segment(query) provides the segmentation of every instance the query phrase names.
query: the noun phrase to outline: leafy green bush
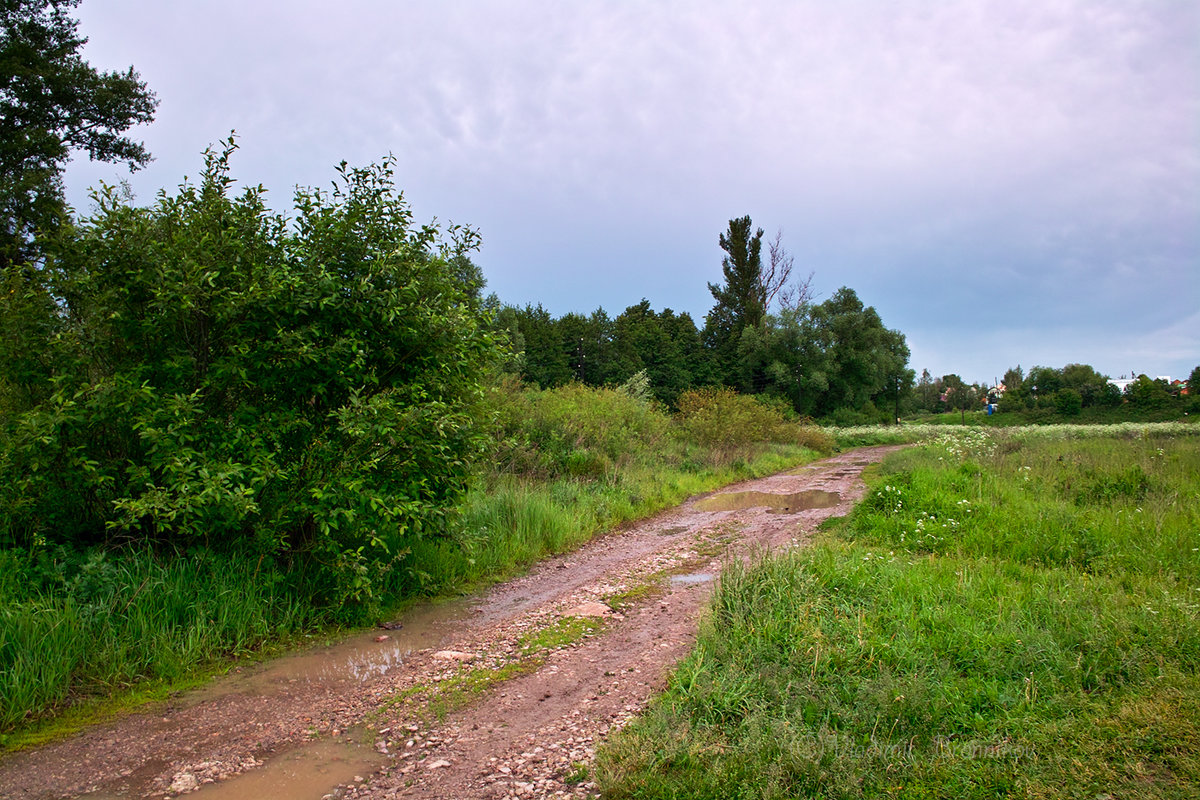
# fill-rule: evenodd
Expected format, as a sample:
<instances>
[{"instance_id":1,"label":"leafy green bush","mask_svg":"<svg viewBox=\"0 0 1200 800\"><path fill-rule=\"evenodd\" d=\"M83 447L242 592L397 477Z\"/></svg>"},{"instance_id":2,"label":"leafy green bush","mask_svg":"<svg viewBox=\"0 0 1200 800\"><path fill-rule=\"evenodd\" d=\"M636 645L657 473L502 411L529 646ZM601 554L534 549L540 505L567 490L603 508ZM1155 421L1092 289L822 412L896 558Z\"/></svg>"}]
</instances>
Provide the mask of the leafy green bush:
<instances>
[{"instance_id":1,"label":"leafy green bush","mask_svg":"<svg viewBox=\"0 0 1200 800\"><path fill-rule=\"evenodd\" d=\"M1074 389L1066 388L1058 391L1055 395L1055 409L1057 413L1063 416L1077 416L1081 413L1083 406L1083 399L1079 392Z\"/></svg>"},{"instance_id":2,"label":"leafy green bush","mask_svg":"<svg viewBox=\"0 0 1200 800\"><path fill-rule=\"evenodd\" d=\"M500 427L500 461L515 473L548 477L566 476L601 478L611 474L637 454L652 451L667 439L672 421L657 404L624 389L595 388L576 383L545 390L527 389L510 379L493 390L492 399Z\"/></svg>"},{"instance_id":3,"label":"leafy green bush","mask_svg":"<svg viewBox=\"0 0 1200 800\"><path fill-rule=\"evenodd\" d=\"M745 449L759 443L799 444L824 454L833 450L833 439L815 426L793 422L785 418L784 408L775 400L740 394L725 386L690 390L680 395L678 402L678 417L682 435L688 440L730 459Z\"/></svg>"},{"instance_id":4,"label":"leafy green bush","mask_svg":"<svg viewBox=\"0 0 1200 800\"><path fill-rule=\"evenodd\" d=\"M480 327L472 287L461 279L453 264L478 243L473 230L413 225L411 210L393 186L391 161L364 169L341 167L334 191L297 190L294 219L267 211L261 186L230 197L232 138L221 153L208 152L200 185L183 184L175 196L162 193L150 208L134 208L109 187L97 194L97 213L55 241L41 267L6 270L0 316L8 334L0 338L0 407L16 408L0 438L0 546L28 547L47 540L84 545L119 542L279 553L314 564L328 604L370 599L376 581L414 539L442 533L447 509L461 496L474 458L486 441L475 408L481 393L478 376L494 345Z\"/></svg>"},{"instance_id":5,"label":"leafy green bush","mask_svg":"<svg viewBox=\"0 0 1200 800\"><path fill-rule=\"evenodd\" d=\"M783 437L786 423L778 409L759 402L755 397L738 393L726 387L689 390L680 395L677 405L683 428L689 438L703 445L734 448L761 441L775 441Z\"/></svg>"}]
</instances>

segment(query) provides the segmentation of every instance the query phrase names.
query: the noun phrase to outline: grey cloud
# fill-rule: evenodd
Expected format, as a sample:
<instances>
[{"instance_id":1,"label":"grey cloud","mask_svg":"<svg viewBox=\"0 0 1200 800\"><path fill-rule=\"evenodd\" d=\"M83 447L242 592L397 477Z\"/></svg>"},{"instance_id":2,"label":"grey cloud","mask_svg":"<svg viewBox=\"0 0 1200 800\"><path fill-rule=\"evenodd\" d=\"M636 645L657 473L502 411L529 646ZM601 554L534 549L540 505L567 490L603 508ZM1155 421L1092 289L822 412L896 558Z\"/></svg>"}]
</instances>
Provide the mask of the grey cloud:
<instances>
[{"instance_id":1,"label":"grey cloud","mask_svg":"<svg viewBox=\"0 0 1200 800\"><path fill-rule=\"evenodd\" d=\"M325 184L338 160L360 163L394 152L403 188L421 214L477 224L486 236L480 259L494 288L509 301L542 301L556 311L621 308L642 298L702 317L711 301L703 284L721 274L716 236L729 218L746 213L784 239L827 292L848 283L913 339L916 369L922 353L966 360L937 369L967 373L996 356L944 341L1006 338L1030 349L1022 364L1078 347L1069 360L1097 360L1135 340L1154 343L1163 319L1191 314L1200 295L1200 6L1168 0L1008 0L1004 2L662 2L422 2L145 4L124 0L90 0L80 7L95 60L114 67L134 63L164 99L158 120L145 136L158 161L132 181L143 198L197 170L199 149L237 127L243 138L237 171L268 185L281 205L295 183ZM112 168L78 165L68 179L74 197L98 177L122 177ZM1195 341L1184 336L1162 354L1170 363L1184 362Z\"/></svg>"}]
</instances>

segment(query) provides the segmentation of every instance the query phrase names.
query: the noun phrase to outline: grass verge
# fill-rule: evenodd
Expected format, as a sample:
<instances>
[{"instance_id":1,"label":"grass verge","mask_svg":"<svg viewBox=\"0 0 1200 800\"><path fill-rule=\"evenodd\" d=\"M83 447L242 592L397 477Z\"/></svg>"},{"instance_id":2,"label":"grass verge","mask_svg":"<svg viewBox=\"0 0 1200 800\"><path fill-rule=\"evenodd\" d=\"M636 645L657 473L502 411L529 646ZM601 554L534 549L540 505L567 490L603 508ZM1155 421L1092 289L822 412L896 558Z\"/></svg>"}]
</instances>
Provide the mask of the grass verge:
<instances>
[{"instance_id":1,"label":"grass verge","mask_svg":"<svg viewBox=\"0 0 1200 800\"><path fill-rule=\"evenodd\" d=\"M1200 438L1003 438L981 431L895 454L886 461L869 495L845 522L829 526L813 547L724 571L700 640L649 712L600 751L596 773L607 798L743 798L1194 797L1200 792L1200 446Z\"/></svg>"}]
</instances>

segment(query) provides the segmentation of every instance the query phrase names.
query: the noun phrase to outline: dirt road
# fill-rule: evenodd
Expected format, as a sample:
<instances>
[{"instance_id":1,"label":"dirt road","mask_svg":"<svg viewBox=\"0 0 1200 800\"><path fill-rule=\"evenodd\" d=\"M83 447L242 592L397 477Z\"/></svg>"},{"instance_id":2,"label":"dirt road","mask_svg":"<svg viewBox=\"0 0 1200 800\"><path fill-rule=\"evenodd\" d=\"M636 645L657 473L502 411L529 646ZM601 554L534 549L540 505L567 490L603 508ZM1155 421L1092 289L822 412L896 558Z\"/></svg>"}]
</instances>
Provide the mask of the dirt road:
<instances>
[{"instance_id":1,"label":"dirt road","mask_svg":"<svg viewBox=\"0 0 1200 800\"><path fill-rule=\"evenodd\" d=\"M862 494L861 470L893 448L863 448L786 473L736 485L596 539L577 552L544 561L525 576L458 603L416 609L401 619L403 628L364 634L345 642L255 667L159 708L92 729L66 742L0 760L0 798L89 797L97 799L187 795L202 800L225 798L498 798L595 796L587 769L597 743L638 713L692 644L703 606L723 563L756 550L798 546L821 519L845 513Z\"/></svg>"}]
</instances>

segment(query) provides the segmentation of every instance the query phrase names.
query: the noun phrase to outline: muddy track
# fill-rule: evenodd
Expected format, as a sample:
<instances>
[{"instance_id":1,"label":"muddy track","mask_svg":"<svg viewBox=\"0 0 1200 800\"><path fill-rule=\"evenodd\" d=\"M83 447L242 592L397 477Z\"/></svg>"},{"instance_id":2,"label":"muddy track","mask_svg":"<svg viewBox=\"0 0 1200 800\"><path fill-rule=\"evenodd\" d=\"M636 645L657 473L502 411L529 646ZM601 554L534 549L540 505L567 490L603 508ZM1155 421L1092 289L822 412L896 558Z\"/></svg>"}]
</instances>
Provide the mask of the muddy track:
<instances>
[{"instance_id":1,"label":"muddy track","mask_svg":"<svg viewBox=\"0 0 1200 800\"><path fill-rule=\"evenodd\" d=\"M854 450L786 473L735 485L595 539L580 550L542 562L525 575L462 602L414 610L397 630L381 631L249 669L158 708L91 729L65 742L0 760L0 798L89 797L97 799L187 795L197 798L443 798L594 797L586 768L599 741L638 714L692 644L705 601L723 564L752 552L798 546L821 519L846 513L862 494L861 470L895 447Z\"/></svg>"}]
</instances>

